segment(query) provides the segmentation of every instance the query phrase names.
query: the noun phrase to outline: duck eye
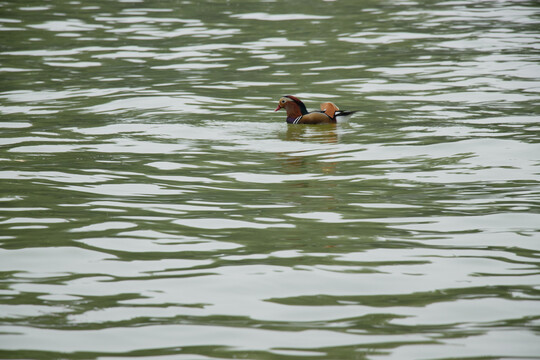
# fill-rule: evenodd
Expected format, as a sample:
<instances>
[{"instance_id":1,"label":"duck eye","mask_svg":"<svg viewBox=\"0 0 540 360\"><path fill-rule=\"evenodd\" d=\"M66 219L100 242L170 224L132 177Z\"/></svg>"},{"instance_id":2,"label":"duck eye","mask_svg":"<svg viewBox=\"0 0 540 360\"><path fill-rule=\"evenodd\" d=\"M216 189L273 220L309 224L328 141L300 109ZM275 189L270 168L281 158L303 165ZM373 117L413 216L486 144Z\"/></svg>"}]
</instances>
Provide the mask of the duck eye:
<instances>
[{"instance_id":1,"label":"duck eye","mask_svg":"<svg viewBox=\"0 0 540 360\"><path fill-rule=\"evenodd\" d=\"M281 100L281 103L285 103L285 100Z\"/></svg>"}]
</instances>

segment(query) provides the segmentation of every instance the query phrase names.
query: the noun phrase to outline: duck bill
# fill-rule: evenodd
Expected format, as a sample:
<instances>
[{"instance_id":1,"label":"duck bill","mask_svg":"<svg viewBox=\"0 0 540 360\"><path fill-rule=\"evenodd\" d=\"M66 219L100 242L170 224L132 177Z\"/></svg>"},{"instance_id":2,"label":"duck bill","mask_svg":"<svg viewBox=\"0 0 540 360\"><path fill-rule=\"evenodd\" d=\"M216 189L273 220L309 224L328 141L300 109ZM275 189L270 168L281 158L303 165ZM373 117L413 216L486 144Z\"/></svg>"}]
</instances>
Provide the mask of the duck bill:
<instances>
[{"instance_id":1,"label":"duck bill","mask_svg":"<svg viewBox=\"0 0 540 360\"><path fill-rule=\"evenodd\" d=\"M279 104L275 110L274 109L275 112L281 109L281 107Z\"/></svg>"}]
</instances>

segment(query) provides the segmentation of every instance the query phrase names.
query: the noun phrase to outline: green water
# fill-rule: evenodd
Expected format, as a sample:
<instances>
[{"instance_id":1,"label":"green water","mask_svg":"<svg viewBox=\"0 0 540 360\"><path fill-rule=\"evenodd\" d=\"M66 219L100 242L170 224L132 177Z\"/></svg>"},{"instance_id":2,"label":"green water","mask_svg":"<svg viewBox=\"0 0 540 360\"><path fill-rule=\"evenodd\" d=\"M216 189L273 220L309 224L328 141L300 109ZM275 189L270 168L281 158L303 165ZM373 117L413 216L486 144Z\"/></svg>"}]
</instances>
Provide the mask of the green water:
<instances>
[{"instance_id":1,"label":"green water","mask_svg":"<svg viewBox=\"0 0 540 360\"><path fill-rule=\"evenodd\" d=\"M54 1L0 1L0 357L28 359L115 359L129 357L156 359L540 359L540 116L540 8L535 1L161 1ZM360 110L348 123L331 126L286 125L284 112L273 112L281 95L296 94L313 111L324 101L334 101L341 109Z\"/></svg>"}]
</instances>

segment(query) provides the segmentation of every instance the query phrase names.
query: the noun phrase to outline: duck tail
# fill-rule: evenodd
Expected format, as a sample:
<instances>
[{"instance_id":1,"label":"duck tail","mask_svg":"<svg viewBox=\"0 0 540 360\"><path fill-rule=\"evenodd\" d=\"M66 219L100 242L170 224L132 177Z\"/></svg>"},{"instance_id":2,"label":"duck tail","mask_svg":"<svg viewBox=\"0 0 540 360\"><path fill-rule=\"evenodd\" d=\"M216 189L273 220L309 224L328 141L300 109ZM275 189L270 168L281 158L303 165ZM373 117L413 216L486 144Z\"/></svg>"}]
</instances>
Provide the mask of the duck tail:
<instances>
[{"instance_id":1,"label":"duck tail","mask_svg":"<svg viewBox=\"0 0 540 360\"><path fill-rule=\"evenodd\" d=\"M342 111L338 111L336 112L336 116L348 116L353 114L359 111L359 110L348 111L344 110Z\"/></svg>"}]
</instances>

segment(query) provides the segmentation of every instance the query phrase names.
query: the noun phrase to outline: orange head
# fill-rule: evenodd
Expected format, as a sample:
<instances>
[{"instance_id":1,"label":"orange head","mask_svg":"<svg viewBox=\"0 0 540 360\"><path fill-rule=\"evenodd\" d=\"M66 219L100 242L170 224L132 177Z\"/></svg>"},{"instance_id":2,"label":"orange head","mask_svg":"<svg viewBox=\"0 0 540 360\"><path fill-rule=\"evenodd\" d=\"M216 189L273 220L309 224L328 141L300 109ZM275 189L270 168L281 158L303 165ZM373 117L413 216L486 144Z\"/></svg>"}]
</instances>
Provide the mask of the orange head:
<instances>
[{"instance_id":1,"label":"orange head","mask_svg":"<svg viewBox=\"0 0 540 360\"><path fill-rule=\"evenodd\" d=\"M277 108L274 110L277 111L281 109L281 108L285 108L289 117L289 115L296 116L300 116L308 113L305 104L300 100L298 98L291 95L286 95L288 96L280 97Z\"/></svg>"}]
</instances>

